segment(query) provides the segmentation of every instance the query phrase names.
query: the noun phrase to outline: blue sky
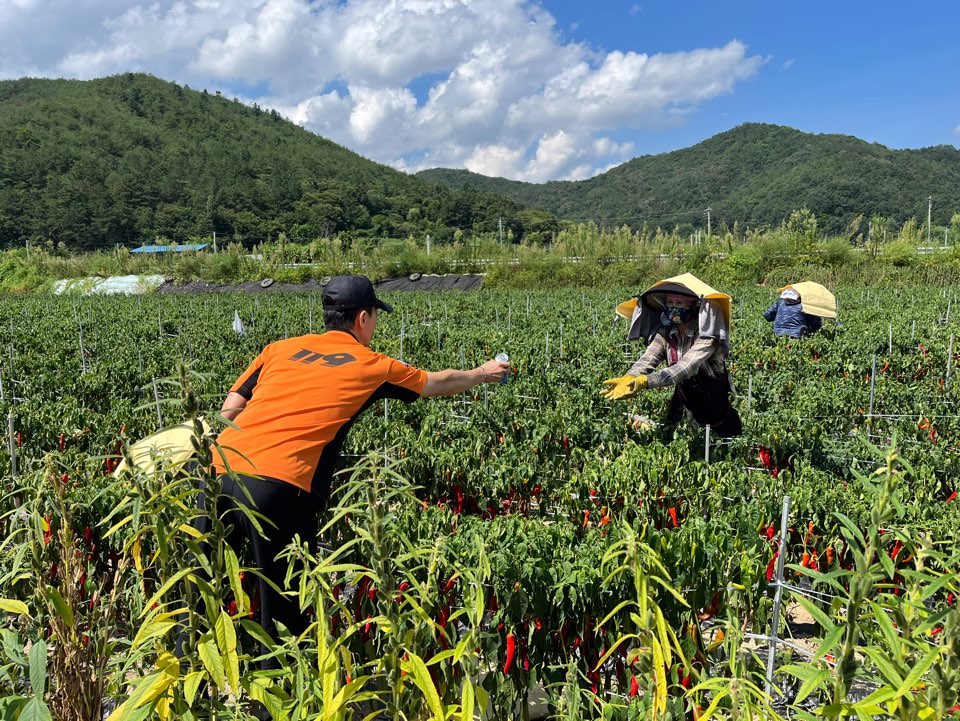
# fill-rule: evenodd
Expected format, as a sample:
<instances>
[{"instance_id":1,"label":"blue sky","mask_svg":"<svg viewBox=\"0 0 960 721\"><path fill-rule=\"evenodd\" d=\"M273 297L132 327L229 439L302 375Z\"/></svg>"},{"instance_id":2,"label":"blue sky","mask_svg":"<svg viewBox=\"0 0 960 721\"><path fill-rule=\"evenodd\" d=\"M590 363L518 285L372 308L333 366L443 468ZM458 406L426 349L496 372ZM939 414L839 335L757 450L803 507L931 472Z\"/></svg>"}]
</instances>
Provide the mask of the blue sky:
<instances>
[{"instance_id":1,"label":"blue sky","mask_svg":"<svg viewBox=\"0 0 960 721\"><path fill-rule=\"evenodd\" d=\"M777 123L809 132L847 134L898 149L960 143L960 43L953 38L960 23L960 1L797 1L615 0L38 0L0 0L0 79L26 76L88 79L137 70L278 110L290 119L369 158L412 172L425 167L464 167L477 172L536 182L589 177L637 156L684 148L745 122Z\"/></svg>"},{"instance_id":2,"label":"blue sky","mask_svg":"<svg viewBox=\"0 0 960 721\"><path fill-rule=\"evenodd\" d=\"M600 48L635 48L650 53L718 46L736 38L765 60L763 67L731 94L716 98L687 120L683 126L649 134L637 144L639 152L654 153L685 147L744 122L761 122L785 125L809 132L847 134L895 148L916 148L942 144L960 145L960 45L955 36L960 23L960 2L849 1L759 1L709 2L689 0L606 0L590 9L590 3L561 0L547 0L543 3L557 19L560 31L571 39L589 42Z\"/></svg>"}]
</instances>

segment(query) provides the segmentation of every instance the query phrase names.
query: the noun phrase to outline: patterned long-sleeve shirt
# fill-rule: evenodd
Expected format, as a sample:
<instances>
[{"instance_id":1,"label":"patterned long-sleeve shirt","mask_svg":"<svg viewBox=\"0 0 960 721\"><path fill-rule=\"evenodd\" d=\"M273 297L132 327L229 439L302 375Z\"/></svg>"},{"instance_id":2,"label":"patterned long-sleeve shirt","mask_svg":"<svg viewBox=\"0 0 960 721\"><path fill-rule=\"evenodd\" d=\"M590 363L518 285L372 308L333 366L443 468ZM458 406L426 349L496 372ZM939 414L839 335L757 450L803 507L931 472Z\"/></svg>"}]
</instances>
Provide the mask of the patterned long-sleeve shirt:
<instances>
[{"instance_id":1,"label":"patterned long-sleeve shirt","mask_svg":"<svg viewBox=\"0 0 960 721\"><path fill-rule=\"evenodd\" d=\"M649 388L655 388L675 385L691 378L702 368L711 376L718 378L723 376L725 369L725 360L720 342L713 338L700 338L692 327L682 334L674 326L667 331L661 331L652 339L643 355L627 372L631 375L647 374ZM666 359L668 367L653 372ZM671 347L671 340L675 348L675 354Z\"/></svg>"}]
</instances>

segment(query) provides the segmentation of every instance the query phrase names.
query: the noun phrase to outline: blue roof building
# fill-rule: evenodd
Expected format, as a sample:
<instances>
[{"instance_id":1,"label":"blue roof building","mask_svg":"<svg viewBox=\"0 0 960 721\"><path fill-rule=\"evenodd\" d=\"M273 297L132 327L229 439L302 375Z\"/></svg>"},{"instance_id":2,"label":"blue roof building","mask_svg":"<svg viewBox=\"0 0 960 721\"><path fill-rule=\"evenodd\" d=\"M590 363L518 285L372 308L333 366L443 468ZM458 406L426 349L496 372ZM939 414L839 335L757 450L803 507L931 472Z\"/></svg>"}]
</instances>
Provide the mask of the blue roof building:
<instances>
[{"instance_id":1,"label":"blue roof building","mask_svg":"<svg viewBox=\"0 0 960 721\"><path fill-rule=\"evenodd\" d=\"M183 245L147 245L137 248L131 249L130 253L154 253L175 252L198 251L209 247L209 244L187 244Z\"/></svg>"}]
</instances>

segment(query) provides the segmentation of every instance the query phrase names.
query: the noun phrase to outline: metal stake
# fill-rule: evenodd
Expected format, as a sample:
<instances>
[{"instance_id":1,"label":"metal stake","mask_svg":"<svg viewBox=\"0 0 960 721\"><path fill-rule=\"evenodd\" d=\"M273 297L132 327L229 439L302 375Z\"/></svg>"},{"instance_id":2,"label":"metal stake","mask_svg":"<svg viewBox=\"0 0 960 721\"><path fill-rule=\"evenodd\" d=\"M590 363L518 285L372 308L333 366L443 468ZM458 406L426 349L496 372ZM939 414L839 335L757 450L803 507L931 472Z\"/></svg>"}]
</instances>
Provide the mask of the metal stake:
<instances>
[{"instance_id":1,"label":"metal stake","mask_svg":"<svg viewBox=\"0 0 960 721\"><path fill-rule=\"evenodd\" d=\"M770 642L767 661L766 694L770 696L772 688L776 650L778 640L779 616L782 599L783 583L783 570L785 562L785 554L787 545L788 520L791 500L788 495L784 496L781 523L780 542L776 574L776 587L771 627Z\"/></svg>"},{"instance_id":2,"label":"metal stake","mask_svg":"<svg viewBox=\"0 0 960 721\"><path fill-rule=\"evenodd\" d=\"M13 412L8 410L8 435L9 451L11 463L11 477L13 482L15 483L17 479L17 469L16 448L14 430Z\"/></svg>"},{"instance_id":3,"label":"metal stake","mask_svg":"<svg viewBox=\"0 0 960 721\"><path fill-rule=\"evenodd\" d=\"M705 427L705 452L704 459L706 463L710 464L710 445L711 427L708 423Z\"/></svg>"},{"instance_id":4,"label":"metal stake","mask_svg":"<svg viewBox=\"0 0 960 721\"><path fill-rule=\"evenodd\" d=\"M156 378L154 377L152 382L158 418L161 428L163 425L163 421L158 388Z\"/></svg>"},{"instance_id":5,"label":"metal stake","mask_svg":"<svg viewBox=\"0 0 960 721\"><path fill-rule=\"evenodd\" d=\"M868 419L872 418L874 408L875 392L876 364L878 358L874 354L872 362L871 382L869 406Z\"/></svg>"},{"instance_id":6,"label":"metal stake","mask_svg":"<svg viewBox=\"0 0 960 721\"><path fill-rule=\"evenodd\" d=\"M949 342L948 350L947 367L945 381L945 388L949 388L950 385L953 361L954 334L951 334Z\"/></svg>"}]
</instances>

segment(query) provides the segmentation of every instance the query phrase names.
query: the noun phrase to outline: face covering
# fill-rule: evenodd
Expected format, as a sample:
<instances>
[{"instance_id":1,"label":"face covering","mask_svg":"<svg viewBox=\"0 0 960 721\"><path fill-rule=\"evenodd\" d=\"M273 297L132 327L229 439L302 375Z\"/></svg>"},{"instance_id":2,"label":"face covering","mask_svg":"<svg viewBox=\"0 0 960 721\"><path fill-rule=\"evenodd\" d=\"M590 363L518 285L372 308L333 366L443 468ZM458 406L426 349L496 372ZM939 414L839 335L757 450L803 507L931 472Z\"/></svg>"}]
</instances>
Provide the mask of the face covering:
<instances>
[{"instance_id":1,"label":"face covering","mask_svg":"<svg viewBox=\"0 0 960 721\"><path fill-rule=\"evenodd\" d=\"M665 325L675 324L680 326L692 319L695 309L691 308L674 306L667 306L664 310L661 318Z\"/></svg>"}]
</instances>

